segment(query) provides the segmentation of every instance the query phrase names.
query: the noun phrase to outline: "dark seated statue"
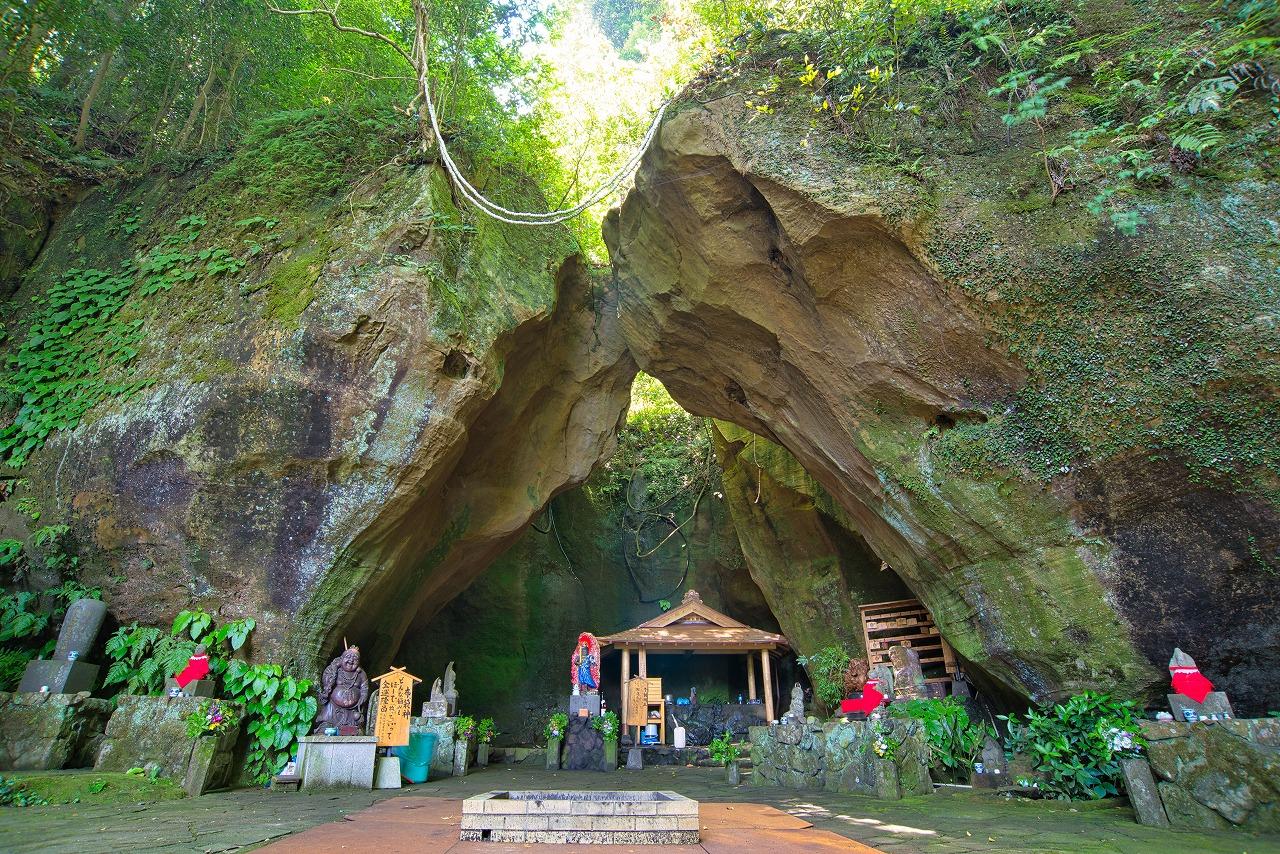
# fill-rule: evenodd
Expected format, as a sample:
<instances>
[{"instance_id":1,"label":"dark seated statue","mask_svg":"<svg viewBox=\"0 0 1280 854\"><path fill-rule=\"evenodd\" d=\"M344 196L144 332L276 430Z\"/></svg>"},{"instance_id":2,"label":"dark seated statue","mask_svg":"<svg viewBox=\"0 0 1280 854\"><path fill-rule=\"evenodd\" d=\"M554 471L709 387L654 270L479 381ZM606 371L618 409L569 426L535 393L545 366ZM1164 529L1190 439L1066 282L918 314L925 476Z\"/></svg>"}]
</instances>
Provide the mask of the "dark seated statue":
<instances>
[{"instance_id":1,"label":"dark seated statue","mask_svg":"<svg viewBox=\"0 0 1280 854\"><path fill-rule=\"evenodd\" d=\"M351 646L330 663L323 672L319 697L319 711L316 718L314 732L318 733L330 728L336 728L339 735L363 735L361 725L369 693L369 679L360 666L360 653L358 647Z\"/></svg>"}]
</instances>

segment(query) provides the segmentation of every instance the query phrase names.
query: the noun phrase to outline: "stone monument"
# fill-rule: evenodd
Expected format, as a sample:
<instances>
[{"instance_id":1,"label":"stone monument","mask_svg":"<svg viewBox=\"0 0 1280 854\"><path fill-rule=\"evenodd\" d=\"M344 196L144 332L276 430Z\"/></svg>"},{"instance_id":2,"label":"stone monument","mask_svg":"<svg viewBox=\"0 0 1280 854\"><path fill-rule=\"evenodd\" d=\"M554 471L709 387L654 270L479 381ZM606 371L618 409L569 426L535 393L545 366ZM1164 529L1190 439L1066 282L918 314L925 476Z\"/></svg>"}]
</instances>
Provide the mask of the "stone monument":
<instances>
[{"instance_id":1,"label":"stone monument","mask_svg":"<svg viewBox=\"0 0 1280 854\"><path fill-rule=\"evenodd\" d=\"M94 689L100 666L81 660L93 645L106 613L106 604L100 600L84 598L73 602L68 608L61 627L53 658L49 660L33 660L28 663L19 687L20 692L40 692L45 687L50 694L75 693Z\"/></svg>"},{"instance_id":2,"label":"stone monument","mask_svg":"<svg viewBox=\"0 0 1280 854\"><path fill-rule=\"evenodd\" d=\"M896 699L906 700L919 699L926 697L925 682L918 653L909 647L902 645L895 645L888 650L893 672L893 682Z\"/></svg>"},{"instance_id":3,"label":"stone monument","mask_svg":"<svg viewBox=\"0 0 1280 854\"><path fill-rule=\"evenodd\" d=\"M444 676L443 691L443 695L447 702L448 706L448 716L451 717L457 716L458 710L458 693L456 685L456 674L454 668L454 662L450 661L447 666Z\"/></svg>"},{"instance_id":4,"label":"stone monument","mask_svg":"<svg viewBox=\"0 0 1280 854\"><path fill-rule=\"evenodd\" d=\"M791 695L790 705L788 711L783 715L783 720L804 721L805 717L804 712L804 694L801 686L798 682L794 685Z\"/></svg>"},{"instance_id":5,"label":"stone monument","mask_svg":"<svg viewBox=\"0 0 1280 854\"><path fill-rule=\"evenodd\" d=\"M421 717L426 718L445 718L449 716L448 702L443 692L441 679L437 678L433 683L429 700L423 704Z\"/></svg>"},{"instance_id":6,"label":"stone monument","mask_svg":"<svg viewBox=\"0 0 1280 854\"><path fill-rule=\"evenodd\" d=\"M1225 692L1213 691L1213 684L1201 674L1194 659L1176 646L1169 663L1173 693L1166 695L1176 721L1189 721L1206 718L1217 715L1221 718L1233 718L1234 714Z\"/></svg>"},{"instance_id":7,"label":"stone monument","mask_svg":"<svg viewBox=\"0 0 1280 854\"><path fill-rule=\"evenodd\" d=\"M316 717L314 733L322 733L327 728L336 727L340 736L361 736L364 717L364 707L368 700L370 684L367 674L361 669L359 647L351 646L329 664L323 673L319 698L320 710Z\"/></svg>"},{"instance_id":8,"label":"stone monument","mask_svg":"<svg viewBox=\"0 0 1280 854\"><path fill-rule=\"evenodd\" d=\"M869 680L875 680L879 691L884 697L890 700L895 699L895 682L893 669L887 665L880 664L871 667L868 676Z\"/></svg>"}]
</instances>

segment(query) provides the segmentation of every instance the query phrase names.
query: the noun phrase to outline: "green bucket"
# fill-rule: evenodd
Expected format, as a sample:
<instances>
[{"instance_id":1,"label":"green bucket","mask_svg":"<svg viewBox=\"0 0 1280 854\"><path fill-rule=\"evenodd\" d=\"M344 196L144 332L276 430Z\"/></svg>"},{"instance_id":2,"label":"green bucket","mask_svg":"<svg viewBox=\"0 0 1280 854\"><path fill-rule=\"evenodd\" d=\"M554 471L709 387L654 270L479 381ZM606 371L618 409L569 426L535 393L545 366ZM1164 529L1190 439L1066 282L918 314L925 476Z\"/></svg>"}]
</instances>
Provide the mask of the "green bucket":
<instances>
[{"instance_id":1,"label":"green bucket","mask_svg":"<svg viewBox=\"0 0 1280 854\"><path fill-rule=\"evenodd\" d=\"M412 783L419 784L428 780L431 761L434 755L439 734L432 732L411 732L409 745L395 749L396 755L401 758L401 775Z\"/></svg>"}]
</instances>

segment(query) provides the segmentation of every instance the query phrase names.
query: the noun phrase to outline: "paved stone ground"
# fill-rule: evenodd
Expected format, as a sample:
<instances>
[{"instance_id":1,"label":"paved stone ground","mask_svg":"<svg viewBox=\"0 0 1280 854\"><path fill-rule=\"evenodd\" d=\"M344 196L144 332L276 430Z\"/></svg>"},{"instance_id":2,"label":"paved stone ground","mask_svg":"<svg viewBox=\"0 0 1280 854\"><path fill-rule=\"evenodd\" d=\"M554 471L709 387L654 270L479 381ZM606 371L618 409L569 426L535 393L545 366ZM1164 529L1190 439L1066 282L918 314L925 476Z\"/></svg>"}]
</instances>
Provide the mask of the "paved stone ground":
<instances>
[{"instance_id":1,"label":"paved stone ground","mask_svg":"<svg viewBox=\"0 0 1280 854\"><path fill-rule=\"evenodd\" d=\"M250 850L265 843L358 812L390 796L462 798L485 791L504 788L671 789L701 801L769 804L812 823L816 827L894 854L968 854L972 852L1060 854L1280 854L1280 837L1231 832L1198 833L1150 829L1136 824L1128 807L1110 803L1092 805L1007 801L967 790L940 789L937 794L892 803L861 797L748 786L728 787L720 769L651 767L637 773L553 772L521 766L494 766L461 778L448 778L391 792L314 795L246 790L208 795L195 799L123 807L71 805L0 810L0 852L88 854L107 852L228 852ZM765 854L780 854L786 849L774 844ZM756 854L747 848L737 848L735 854Z\"/></svg>"}]
</instances>

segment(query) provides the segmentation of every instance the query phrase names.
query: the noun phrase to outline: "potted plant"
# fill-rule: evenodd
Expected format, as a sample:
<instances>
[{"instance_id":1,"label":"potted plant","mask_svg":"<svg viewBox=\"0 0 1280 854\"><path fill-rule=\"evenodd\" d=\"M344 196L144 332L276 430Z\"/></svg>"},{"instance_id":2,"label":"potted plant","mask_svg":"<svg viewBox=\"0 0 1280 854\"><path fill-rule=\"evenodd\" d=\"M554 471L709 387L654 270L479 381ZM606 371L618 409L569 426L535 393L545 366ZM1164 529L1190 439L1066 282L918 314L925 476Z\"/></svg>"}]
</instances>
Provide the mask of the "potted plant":
<instances>
[{"instance_id":1,"label":"potted plant","mask_svg":"<svg viewBox=\"0 0 1280 854\"><path fill-rule=\"evenodd\" d=\"M476 763L478 767L486 767L489 762L490 745L494 737L498 734L492 718L482 718L476 726Z\"/></svg>"},{"instance_id":2,"label":"potted plant","mask_svg":"<svg viewBox=\"0 0 1280 854\"><path fill-rule=\"evenodd\" d=\"M599 732L603 738L605 758L603 767L608 771L615 771L618 766L617 756L618 742L620 731L620 722L616 712L607 711L602 715L594 717L591 722L592 728Z\"/></svg>"},{"instance_id":3,"label":"potted plant","mask_svg":"<svg viewBox=\"0 0 1280 854\"><path fill-rule=\"evenodd\" d=\"M551 715L544 729L544 735L547 741L546 762L548 770L558 770L560 766L560 749L568 724L568 714L563 712L558 712Z\"/></svg>"},{"instance_id":4,"label":"potted plant","mask_svg":"<svg viewBox=\"0 0 1280 854\"><path fill-rule=\"evenodd\" d=\"M741 781L739 762L740 748L732 742L732 733L727 730L723 735L713 740L708 747L711 758L714 762L722 764L726 767L726 779L729 785L738 786Z\"/></svg>"},{"instance_id":5,"label":"potted plant","mask_svg":"<svg viewBox=\"0 0 1280 854\"><path fill-rule=\"evenodd\" d=\"M467 716L459 716L455 718L454 747L454 776L465 776L472 754L472 748L475 742L477 725L473 717Z\"/></svg>"}]
</instances>

